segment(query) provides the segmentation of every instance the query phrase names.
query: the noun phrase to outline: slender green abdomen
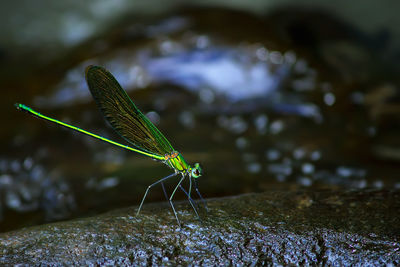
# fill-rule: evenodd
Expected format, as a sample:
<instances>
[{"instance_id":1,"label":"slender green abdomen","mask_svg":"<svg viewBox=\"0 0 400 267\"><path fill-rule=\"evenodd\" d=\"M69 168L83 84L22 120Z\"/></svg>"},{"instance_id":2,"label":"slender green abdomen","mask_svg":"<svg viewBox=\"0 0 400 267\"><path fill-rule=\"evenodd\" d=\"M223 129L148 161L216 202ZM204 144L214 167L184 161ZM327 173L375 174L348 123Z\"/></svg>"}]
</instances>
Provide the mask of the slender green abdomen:
<instances>
[{"instance_id":1,"label":"slender green abdomen","mask_svg":"<svg viewBox=\"0 0 400 267\"><path fill-rule=\"evenodd\" d=\"M27 106L23 104L16 103L15 105L17 109L25 111L35 116L57 124L65 127L82 133L93 137L109 143L123 148L132 151L145 155L158 160L166 160L165 158L156 154L151 153L122 144L116 142L100 136L84 130L69 124L63 122L41 114L38 112Z\"/></svg>"}]
</instances>

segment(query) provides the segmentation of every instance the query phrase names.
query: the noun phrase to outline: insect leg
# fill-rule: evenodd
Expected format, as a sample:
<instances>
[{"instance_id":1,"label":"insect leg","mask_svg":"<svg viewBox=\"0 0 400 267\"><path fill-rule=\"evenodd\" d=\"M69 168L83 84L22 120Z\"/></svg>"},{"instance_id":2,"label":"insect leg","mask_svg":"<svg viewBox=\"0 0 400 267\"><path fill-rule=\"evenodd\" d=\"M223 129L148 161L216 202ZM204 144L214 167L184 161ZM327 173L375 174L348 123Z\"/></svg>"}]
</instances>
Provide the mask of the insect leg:
<instances>
[{"instance_id":1,"label":"insect leg","mask_svg":"<svg viewBox=\"0 0 400 267\"><path fill-rule=\"evenodd\" d=\"M194 182L195 190L203 203L204 206L207 212L208 212L208 208L206 204L206 202L200 193L199 189L198 188L198 184L196 179L194 179Z\"/></svg>"},{"instance_id":2,"label":"insect leg","mask_svg":"<svg viewBox=\"0 0 400 267\"><path fill-rule=\"evenodd\" d=\"M175 188L171 195L169 199L170 204L172 208L177 221L179 226L181 226L180 222L177 215L176 211L172 202L173 197L176 192L176 191L181 184L185 177L185 174L182 174L182 177Z\"/></svg>"},{"instance_id":3,"label":"insect leg","mask_svg":"<svg viewBox=\"0 0 400 267\"><path fill-rule=\"evenodd\" d=\"M145 192L144 197L143 197L140 205L138 210L136 214L138 216L139 214L145 199L150 189L151 188L155 185L159 183L163 183L162 182L177 175L179 173L174 173L172 174L171 174L163 178L148 186Z\"/></svg>"},{"instance_id":4,"label":"insect leg","mask_svg":"<svg viewBox=\"0 0 400 267\"><path fill-rule=\"evenodd\" d=\"M199 220L201 220L201 219L199 215L195 206L196 203L195 202L186 191L183 187L182 185L179 185L180 188L185 194L188 198L189 202L191 205L195 213Z\"/></svg>"},{"instance_id":5,"label":"insect leg","mask_svg":"<svg viewBox=\"0 0 400 267\"><path fill-rule=\"evenodd\" d=\"M168 196L163 182L161 182L161 184L165 198L167 199L165 200L168 200Z\"/></svg>"},{"instance_id":6,"label":"insect leg","mask_svg":"<svg viewBox=\"0 0 400 267\"><path fill-rule=\"evenodd\" d=\"M189 198L191 196L192 184L192 178L189 174Z\"/></svg>"}]
</instances>

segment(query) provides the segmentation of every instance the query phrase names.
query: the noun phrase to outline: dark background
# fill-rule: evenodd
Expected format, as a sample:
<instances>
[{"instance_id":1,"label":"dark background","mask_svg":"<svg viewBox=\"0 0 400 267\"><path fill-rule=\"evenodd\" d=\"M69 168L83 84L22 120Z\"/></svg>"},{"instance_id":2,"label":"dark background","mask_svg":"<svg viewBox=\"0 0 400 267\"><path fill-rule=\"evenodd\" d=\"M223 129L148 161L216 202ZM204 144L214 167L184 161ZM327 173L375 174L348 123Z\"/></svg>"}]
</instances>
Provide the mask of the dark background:
<instances>
[{"instance_id":1,"label":"dark background","mask_svg":"<svg viewBox=\"0 0 400 267\"><path fill-rule=\"evenodd\" d=\"M3 3L0 13L0 86L2 90L0 144L0 232L30 225L94 214L124 206L137 205L148 185L171 172L166 166L149 159L31 117L16 110L12 104L19 102L26 104L45 114L123 143L106 123L91 98L84 80L84 69L89 63L104 66L111 71L143 112L148 116L190 163L201 162L205 174L199 181L201 193L207 198L273 190L386 189L400 189L399 170L400 152L399 129L400 109L399 79L400 39L397 1L338 1L334 2L312 1L241 1L219 2L185 1L87 1L18 1ZM153 188L146 202L164 200L161 188ZM170 193L176 181L170 181L168 189ZM175 199L184 199L184 194L178 194Z\"/></svg>"}]
</instances>

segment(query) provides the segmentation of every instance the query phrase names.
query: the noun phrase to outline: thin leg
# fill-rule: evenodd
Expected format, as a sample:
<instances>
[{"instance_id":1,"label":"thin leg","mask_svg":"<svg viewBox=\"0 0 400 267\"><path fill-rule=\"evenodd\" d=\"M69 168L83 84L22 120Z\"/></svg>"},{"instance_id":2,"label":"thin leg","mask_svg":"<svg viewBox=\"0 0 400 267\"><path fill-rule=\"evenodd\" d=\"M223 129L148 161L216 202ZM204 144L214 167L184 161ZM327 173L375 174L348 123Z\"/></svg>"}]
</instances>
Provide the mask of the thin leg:
<instances>
[{"instance_id":1,"label":"thin leg","mask_svg":"<svg viewBox=\"0 0 400 267\"><path fill-rule=\"evenodd\" d=\"M197 208L199 208L199 205L196 200L195 200L191 197L190 192L188 193L181 184L180 186L181 190L182 190L191 202L195 205L197 211Z\"/></svg>"},{"instance_id":2,"label":"thin leg","mask_svg":"<svg viewBox=\"0 0 400 267\"><path fill-rule=\"evenodd\" d=\"M176 211L172 202L173 197L176 192L176 191L182 182L184 180L185 176L186 175L182 174L182 177L173 191L169 199L169 201L175 216L178 224L180 228L181 225L177 215Z\"/></svg>"},{"instance_id":3,"label":"thin leg","mask_svg":"<svg viewBox=\"0 0 400 267\"><path fill-rule=\"evenodd\" d=\"M192 178L189 174L189 198L191 196L192 184Z\"/></svg>"},{"instance_id":4,"label":"thin leg","mask_svg":"<svg viewBox=\"0 0 400 267\"><path fill-rule=\"evenodd\" d=\"M163 183L162 182L177 175L179 173L174 173L172 174L167 176L163 178L148 186L148 187L145 192L144 197L142 199L141 203L137 212L136 216L138 216L142 207L142 206L150 188L159 183Z\"/></svg>"},{"instance_id":5,"label":"thin leg","mask_svg":"<svg viewBox=\"0 0 400 267\"><path fill-rule=\"evenodd\" d=\"M199 189L198 188L198 184L196 179L194 179L194 182L195 190L203 203L204 206L207 212L208 212L208 208L206 204L206 202L200 193Z\"/></svg>"},{"instance_id":6,"label":"thin leg","mask_svg":"<svg viewBox=\"0 0 400 267\"><path fill-rule=\"evenodd\" d=\"M201 219L194 204L197 204L194 201L186 191L183 187L182 185L179 185L180 188L185 194L188 198L189 202L191 205L195 213L199 220L201 220Z\"/></svg>"},{"instance_id":7,"label":"thin leg","mask_svg":"<svg viewBox=\"0 0 400 267\"><path fill-rule=\"evenodd\" d=\"M161 182L161 184L163 191L165 197L168 202L168 196L163 182Z\"/></svg>"}]
</instances>

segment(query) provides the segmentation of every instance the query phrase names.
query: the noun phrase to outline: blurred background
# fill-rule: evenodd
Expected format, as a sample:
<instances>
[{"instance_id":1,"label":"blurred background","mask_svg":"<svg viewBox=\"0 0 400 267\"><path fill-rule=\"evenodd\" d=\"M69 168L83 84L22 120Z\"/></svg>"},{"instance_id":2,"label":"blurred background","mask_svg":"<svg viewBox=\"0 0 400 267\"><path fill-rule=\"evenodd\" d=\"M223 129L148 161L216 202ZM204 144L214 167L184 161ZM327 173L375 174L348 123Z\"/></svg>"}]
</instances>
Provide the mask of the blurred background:
<instances>
[{"instance_id":1,"label":"blurred background","mask_svg":"<svg viewBox=\"0 0 400 267\"><path fill-rule=\"evenodd\" d=\"M100 65L110 70L140 108L190 163L201 162L205 174L199 180L200 190L205 198L227 196L272 190L341 190L400 189L400 98L399 87L400 33L397 1L256 1L127 1L32 1L22 0L4 2L0 14L0 86L2 93L0 100L1 119L0 144L0 232L42 223L91 215L121 207L137 205L148 185L172 172L166 166L142 156L32 117L16 110L12 104L19 102L32 107L42 113L119 142L124 142L107 124L90 96L84 77L84 68L90 64ZM154 187L148 197L146 203L165 200L161 188ZM168 182L169 194L177 181ZM185 199L181 191L175 199Z\"/></svg>"}]
</instances>

